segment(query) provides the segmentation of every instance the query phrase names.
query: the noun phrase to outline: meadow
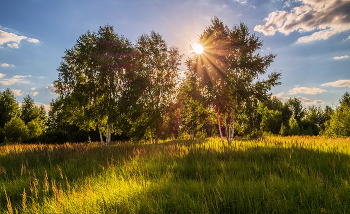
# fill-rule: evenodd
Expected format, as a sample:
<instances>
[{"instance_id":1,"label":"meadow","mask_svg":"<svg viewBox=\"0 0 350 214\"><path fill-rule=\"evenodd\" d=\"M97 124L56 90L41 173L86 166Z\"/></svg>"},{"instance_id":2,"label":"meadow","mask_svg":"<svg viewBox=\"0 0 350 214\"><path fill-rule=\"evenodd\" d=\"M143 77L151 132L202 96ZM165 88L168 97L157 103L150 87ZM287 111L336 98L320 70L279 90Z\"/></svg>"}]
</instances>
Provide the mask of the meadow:
<instances>
[{"instance_id":1,"label":"meadow","mask_svg":"<svg viewBox=\"0 0 350 214\"><path fill-rule=\"evenodd\" d=\"M223 145L219 139L170 141L157 144L134 144L126 142L115 142L108 146L102 146L97 143L83 143L56 145L29 144L25 145L16 144L0 146L0 213L208 213L350 213L350 139L341 138L333 139L318 137L280 137L274 136L254 140L237 139L230 145Z\"/></svg>"}]
</instances>

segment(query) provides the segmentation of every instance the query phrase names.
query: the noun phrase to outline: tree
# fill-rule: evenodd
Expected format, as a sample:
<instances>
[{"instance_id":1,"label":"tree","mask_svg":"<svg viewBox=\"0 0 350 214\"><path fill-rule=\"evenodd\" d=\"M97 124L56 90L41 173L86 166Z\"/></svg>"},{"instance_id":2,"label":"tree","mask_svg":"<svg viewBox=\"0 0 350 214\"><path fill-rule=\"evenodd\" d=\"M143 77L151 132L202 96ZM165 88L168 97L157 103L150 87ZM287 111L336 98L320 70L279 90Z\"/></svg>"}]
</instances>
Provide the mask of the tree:
<instances>
[{"instance_id":1,"label":"tree","mask_svg":"<svg viewBox=\"0 0 350 214\"><path fill-rule=\"evenodd\" d=\"M292 116L289 121L289 135L298 135L300 134L300 130L297 120L293 117L295 116Z\"/></svg>"},{"instance_id":2,"label":"tree","mask_svg":"<svg viewBox=\"0 0 350 214\"><path fill-rule=\"evenodd\" d=\"M340 101L340 106L335 109L330 115L330 120L325 123L325 129L324 134L328 136L334 136L332 137L343 136L350 136L350 96L348 92L346 92L342 97Z\"/></svg>"},{"instance_id":3,"label":"tree","mask_svg":"<svg viewBox=\"0 0 350 214\"><path fill-rule=\"evenodd\" d=\"M30 95L27 95L27 96L23 98L23 100L20 110L21 108L21 119L27 124L31 121L39 117L40 117L44 120L42 110L34 104L34 99L31 98Z\"/></svg>"},{"instance_id":4,"label":"tree","mask_svg":"<svg viewBox=\"0 0 350 214\"><path fill-rule=\"evenodd\" d=\"M109 144L111 137L111 132L120 133L118 126L118 122L122 114L120 111L119 101L127 88L129 73L133 72L132 66L134 61L132 44L125 38L115 33L112 26L101 27L97 33L90 33L89 31L85 34L79 37L76 45L71 49L66 50L61 64L58 69L59 73L59 78L55 82L56 92L61 95L65 106L65 110L71 112L68 122L76 124L81 128L87 130L98 128L100 133L101 142L103 145L103 139L102 134L105 129L106 143Z\"/></svg>"},{"instance_id":5,"label":"tree","mask_svg":"<svg viewBox=\"0 0 350 214\"><path fill-rule=\"evenodd\" d=\"M260 127L262 131L266 132L270 132L274 134L278 134L281 128L282 120L282 113L277 110L269 110L267 106L266 106L262 103L260 103L258 107L258 112L261 116L262 114L262 120L260 124Z\"/></svg>"},{"instance_id":6,"label":"tree","mask_svg":"<svg viewBox=\"0 0 350 214\"><path fill-rule=\"evenodd\" d=\"M262 42L255 34L250 34L247 26L242 23L235 26L231 29L224 25L222 21L215 17L212 22L199 37L198 44L202 45L204 49L203 54L195 54L187 60L188 71L188 75L193 76L199 83L199 91L208 99L212 109L216 111L219 129L222 142L224 143L221 125L225 125L225 132L228 143L231 144L235 131L236 112L252 100L262 100L267 99L269 90L274 86L279 85L280 73L273 72L269 75L267 80L259 80L260 76L266 74L267 70L276 55L270 54L263 56L255 52L262 47Z\"/></svg>"},{"instance_id":7,"label":"tree","mask_svg":"<svg viewBox=\"0 0 350 214\"><path fill-rule=\"evenodd\" d=\"M300 123L301 119L304 117L305 113L305 109L304 109L300 100L296 98L290 98L286 103L286 104L292 113L292 115L297 122Z\"/></svg>"},{"instance_id":8,"label":"tree","mask_svg":"<svg viewBox=\"0 0 350 214\"><path fill-rule=\"evenodd\" d=\"M163 39L160 34L151 31L150 35L145 34L139 37L135 46L137 53L137 72L143 82L137 81L141 90L140 91L140 95L137 99L136 105L140 108L133 109L139 111L133 118L132 136L136 134L135 131L137 130L138 139L147 134L157 142L159 137L162 133L161 127L163 126L165 112L169 104L175 101L175 89L177 82L179 68L181 57L177 48L173 47L168 47L166 43Z\"/></svg>"},{"instance_id":9,"label":"tree","mask_svg":"<svg viewBox=\"0 0 350 214\"><path fill-rule=\"evenodd\" d=\"M12 117L12 119L6 123L4 127L5 137L11 142L22 142L27 139L28 135L28 129L24 122L20 117L16 116L14 117Z\"/></svg>"},{"instance_id":10,"label":"tree","mask_svg":"<svg viewBox=\"0 0 350 214\"><path fill-rule=\"evenodd\" d=\"M28 135L31 141L36 141L41 134L43 133L43 129L42 124L43 124L42 120L38 117L35 119L30 121L27 125L28 131Z\"/></svg>"},{"instance_id":11,"label":"tree","mask_svg":"<svg viewBox=\"0 0 350 214\"><path fill-rule=\"evenodd\" d=\"M0 93L0 128L4 128L5 124L9 121L10 121L12 117L19 116L20 114L19 108L13 93L12 92L8 87L6 90Z\"/></svg>"}]
</instances>

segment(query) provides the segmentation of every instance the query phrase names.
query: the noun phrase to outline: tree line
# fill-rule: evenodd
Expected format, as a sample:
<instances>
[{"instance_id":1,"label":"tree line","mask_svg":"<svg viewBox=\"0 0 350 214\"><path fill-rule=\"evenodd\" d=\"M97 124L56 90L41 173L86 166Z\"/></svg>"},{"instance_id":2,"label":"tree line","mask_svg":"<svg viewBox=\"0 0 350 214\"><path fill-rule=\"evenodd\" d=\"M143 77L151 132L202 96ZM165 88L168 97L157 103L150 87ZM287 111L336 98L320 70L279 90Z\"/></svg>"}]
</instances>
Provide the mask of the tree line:
<instances>
[{"instance_id":1,"label":"tree line","mask_svg":"<svg viewBox=\"0 0 350 214\"><path fill-rule=\"evenodd\" d=\"M186 61L187 69L184 76L179 75L182 56L176 47L169 47L160 34L153 31L148 34L141 35L134 44L124 37L115 33L113 27L108 25L99 28L97 32L88 32L79 37L73 48L67 49L57 70L59 74L54 84L58 97L50 102L50 111L46 114L43 106L38 107L34 105L34 101L29 95L25 97L20 108L9 88L0 94L0 141L56 143L98 140L109 145L111 140L130 140L135 141L150 140L157 143L159 139L176 139L218 137L224 142L231 143L235 135L255 137L265 134L296 135L307 135L350 136L349 114L350 98L347 92L340 101L340 106L334 109L328 106L324 109L313 106L305 109L296 97L284 103L269 94L272 87L279 85L280 73L274 72L267 74L267 70L276 55L272 54L261 56L257 51L264 45L256 35L250 33L248 27L242 23L230 29L222 21L215 17L199 37L198 42L204 49L203 54L193 53Z\"/></svg>"}]
</instances>

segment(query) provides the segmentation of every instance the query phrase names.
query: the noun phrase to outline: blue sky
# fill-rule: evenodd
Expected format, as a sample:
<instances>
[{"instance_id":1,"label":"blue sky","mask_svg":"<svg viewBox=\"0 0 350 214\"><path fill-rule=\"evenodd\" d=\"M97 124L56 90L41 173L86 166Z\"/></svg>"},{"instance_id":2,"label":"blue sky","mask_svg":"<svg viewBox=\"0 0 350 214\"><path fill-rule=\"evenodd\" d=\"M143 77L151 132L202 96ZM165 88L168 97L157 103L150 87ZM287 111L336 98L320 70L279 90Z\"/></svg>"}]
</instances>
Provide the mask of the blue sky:
<instances>
[{"instance_id":1,"label":"blue sky","mask_svg":"<svg viewBox=\"0 0 350 214\"><path fill-rule=\"evenodd\" d=\"M22 102L24 96L30 94L37 104L43 104L48 105L53 98L58 97L53 92L51 84L57 79L58 74L56 70L60 63L65 50L73 47L78 37L88 31L97 31L99 27L107 24L112 25L117 33L123 35L133 42L142 34L147 33L153 30L161 34L169 46L177 46L183 55L183 62L190 54L190 45L195 43L198 37L210 23L210 19L216 16L231 28L236 24L242 22L248 25L249 29L263 40L263 47L260 51L262 55L270 53L278 54L268 71L282 72L281 85L272 89L272 93L283 101L291 97L297 97L302 101L304 106L313 105L319 106L332 105L337 105L340 98L350 88L350 0L265 0L182 0L172 1L150 0L102 0L98 1L86 0L65 0L57 1L35 0L13 0L0 2L0 91L9 88L15 93L18 102ZM182 65L181 70L187 69Z\"/></svg>"}]
</instances>

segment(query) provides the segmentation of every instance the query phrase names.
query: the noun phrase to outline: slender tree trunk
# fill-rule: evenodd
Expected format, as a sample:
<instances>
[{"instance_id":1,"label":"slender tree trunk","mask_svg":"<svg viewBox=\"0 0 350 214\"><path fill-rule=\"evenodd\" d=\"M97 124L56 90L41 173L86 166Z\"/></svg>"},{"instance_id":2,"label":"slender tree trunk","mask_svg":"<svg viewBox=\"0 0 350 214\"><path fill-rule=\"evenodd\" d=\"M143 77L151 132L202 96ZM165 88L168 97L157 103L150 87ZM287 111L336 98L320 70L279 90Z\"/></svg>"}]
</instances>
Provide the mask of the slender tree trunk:
<instances>
[{"instance_id":1,"label":"slender tree trunk","mask_svg":"<svg viewBox=\"0 0 350 214\"><path fill-rule=\"evenodd\" d=\"M225 130L226 138L228 143L230 144L230 127L227 126L227 121L226 114L224 120Z\"/></svg>"},{"instance_id":2,"label":"slender tree trunk","mask_svg":"<svg viewBox=\"0 0 350 214\"><path fill-rule=\"evenodd\" d=\"M224 141L221 129L220 117L218 109L216 113L217 113L217 118L219 130L220 135L222 143L224 144Z\"/></svg>"},{"instance_id":3,"label":"slender tree trunk","mask_svg":"<svg viewBox=\"0 0 350 214\"><path fill-rule=\"evenodd\" d=\"M100 136L101 144L102 146L104 144L103 139L102 131L101 130L101 126L99 122L97 123L98 127Z\"/></svg>"},{"instance_id":4,"label":"slender tree trunk","mask_svg":"<svg viewBox=\"0 0 350 214\"><path fill-rule=\"evenodd\" d=\"M109 124L107 124L107 131L106 144L109 145L110 144L111 136L111 128Z\"/></svg>"},{"instance_id":5,"label":"slender tree trunk","mask_svg":"<svg viewBox=\"0 0 350 214\"><path fill-rule=\"evenodd\" d=\"M232 133L230 137L230 141L229 144L230 146L232 142L234 137L235 125L235 110L233 111L232 120Z\"/></svg>"},{"instance_id":6,"label":"slender tree trunk","mask_svg":"<svg viewBox=\"0 0 350 214\"><path fill-rule=\"evenodd\" d=\"M154 138L155 140L155 144L158 144L158 135L156 133Z\"/></svg>"}]
</instances>

